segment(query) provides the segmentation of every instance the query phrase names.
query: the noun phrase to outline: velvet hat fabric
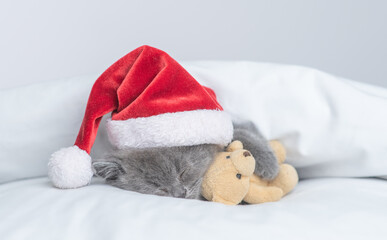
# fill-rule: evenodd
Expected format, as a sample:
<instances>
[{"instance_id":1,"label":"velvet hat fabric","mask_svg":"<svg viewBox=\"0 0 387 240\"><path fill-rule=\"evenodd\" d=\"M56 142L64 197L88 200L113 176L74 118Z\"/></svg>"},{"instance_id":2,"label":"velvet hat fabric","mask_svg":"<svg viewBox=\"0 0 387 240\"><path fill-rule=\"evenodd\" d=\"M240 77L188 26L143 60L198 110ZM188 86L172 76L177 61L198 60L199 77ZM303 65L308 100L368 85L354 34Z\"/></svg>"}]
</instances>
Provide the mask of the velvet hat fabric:
<instances>
[{"instance_id":1,"label":"velvet hat fabric","mask_svg":"<svg viewBox=\"0 0 387 240\"><path fill-rule=\"evenodd\" d=\"M130 148L165 147L205 144L217 144L226 145L231 141L233 133L231 118L223 110L217 101L214 91L201 85L179 64L166 53L153 47L143 46L136 49L120 59L105 71L96 81L91 90L82 124L75 142L74 146L62 149L53 154L49 163L49 176L55 187L63 188L77 188L88 184L93 174L89 154L95 140L101 119L105 114L112 113L106 125L109 139L112 144L119 149Z\"/></svg>"}]
</instances>

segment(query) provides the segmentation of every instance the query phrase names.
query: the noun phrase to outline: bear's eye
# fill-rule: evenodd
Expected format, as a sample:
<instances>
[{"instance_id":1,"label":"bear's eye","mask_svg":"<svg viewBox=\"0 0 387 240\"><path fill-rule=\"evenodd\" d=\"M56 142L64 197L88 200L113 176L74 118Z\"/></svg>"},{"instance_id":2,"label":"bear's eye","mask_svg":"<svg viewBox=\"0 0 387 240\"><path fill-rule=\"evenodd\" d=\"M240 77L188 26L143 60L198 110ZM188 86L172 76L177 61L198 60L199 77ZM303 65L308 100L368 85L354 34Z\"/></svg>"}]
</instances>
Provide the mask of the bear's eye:
<instances>
[{"instance_id":1,"label":"bear's eye","mask_svg":"<svg viewBox=\"0 0 387 240\"><path fill-rule=\"evenodd\" d=\"M238 173L237 175L236 173L236 177L239 179L241 179L241 174Z\"/></svg>"},{"instance_id":2,"label":"bear's eye","mask_svg":"<svg viewBox=\"0 0 387 240\"><path fill-rule=\"evenodd\" d=\"M230 159L230 156L226 156L227 159Z\"/></svg>"}]
</instances>

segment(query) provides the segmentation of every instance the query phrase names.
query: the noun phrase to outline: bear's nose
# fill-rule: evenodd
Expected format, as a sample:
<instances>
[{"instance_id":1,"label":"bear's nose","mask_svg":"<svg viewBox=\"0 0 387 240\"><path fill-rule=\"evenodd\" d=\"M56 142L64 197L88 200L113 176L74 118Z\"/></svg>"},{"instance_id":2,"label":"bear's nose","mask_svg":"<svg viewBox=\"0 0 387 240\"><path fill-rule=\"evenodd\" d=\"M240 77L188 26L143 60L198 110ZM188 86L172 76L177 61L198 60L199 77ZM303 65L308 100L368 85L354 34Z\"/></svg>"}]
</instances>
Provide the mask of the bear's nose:
<instances>
[{"instance_id":1,"label":"bear's nose","mask_svg":"<svg viewBox=\"0 0 387 240\"><path fill-rule=\"evenodd\" d=\"M250 152L246 151L243 153L244 158L245 157L251 156Z\"/></svg>"}]
</instances>

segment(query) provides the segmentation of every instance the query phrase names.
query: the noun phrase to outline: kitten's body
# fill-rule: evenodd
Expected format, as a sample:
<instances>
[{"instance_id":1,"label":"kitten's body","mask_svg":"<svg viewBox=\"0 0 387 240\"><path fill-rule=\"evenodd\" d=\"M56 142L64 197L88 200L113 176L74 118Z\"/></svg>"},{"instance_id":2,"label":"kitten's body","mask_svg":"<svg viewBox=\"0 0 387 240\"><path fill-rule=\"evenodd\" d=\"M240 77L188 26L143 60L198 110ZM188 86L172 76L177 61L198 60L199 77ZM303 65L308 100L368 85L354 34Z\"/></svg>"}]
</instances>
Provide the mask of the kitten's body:
<instances>
[{"instance_id":1,"label":"kitten's body","mask_svg":"<svg viewBox=\"0 0 387 240\"><path fill-rule=\"evenodd\" d=\"M218 145L210 144L178 147L154 148L141 149L133 150L118 150L111 153L104 159L95 161L93 165L96 171L96 174L106 179L107 183L120 188L147 194L185 198L199 198L202 178L212 161L216 152L223 150ZM234 140L241 140L245 148L251 152L256 160L255 174L267 179L272 179L278 174L278 166L277 161L265 138L259 132L252 122L245 122L243 123L234 123Z\"/></svg>"}]
</instances>

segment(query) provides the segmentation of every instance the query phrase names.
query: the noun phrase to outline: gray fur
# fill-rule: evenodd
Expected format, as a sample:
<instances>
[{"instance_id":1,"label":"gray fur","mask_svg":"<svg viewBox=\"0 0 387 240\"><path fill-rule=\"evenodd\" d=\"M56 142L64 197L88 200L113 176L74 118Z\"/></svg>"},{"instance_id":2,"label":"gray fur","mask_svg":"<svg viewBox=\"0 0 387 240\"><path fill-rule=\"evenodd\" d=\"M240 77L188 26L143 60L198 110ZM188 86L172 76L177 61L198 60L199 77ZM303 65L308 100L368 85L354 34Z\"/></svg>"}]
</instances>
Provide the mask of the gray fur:
<instances>
[{"instance_id":1,"label":"gray fur","mask_svg":"<svg viewBox=\"0 0 387 240\"><path fill-rule=\"evenodd\" d=\"M146 194L150 194L183 198L190 198L199 199L202 178L212 161L215 153L221 150L219 146L210 144L203 145L163 148L153 148L134 150L118 150L110 154L106 159L100 160L96 160L93 164L97 175L105 178L107 183L120 188Z\"/></svg>"},{"instance_id":2,"label":"gray fur","mask_svg":"<svg viewBox=\"0 0 387 240\"><path fill-rule=\"evenodd\" d=\"M206 171L213 160L215 153L224 150L217 145L209 144L202 145L164 148L154 148L130 150L117 150L112 152L104 159L94 161L93 165L97 175L104 178L108 184L127 190L135 191L140 193L174 197L199 199L202 179ZM243 142L244 148L250 151L256 159L256 166L255 173L260 176L267 179L272 179L277 175L279 168L275 157L265 139L252 122L246 122L242 123L234 123L234 140L239 140Z\"/></svg>"},{"instance_id":3,"label":"gray fur","mask_svg":"<svg viewBox=\"0 0 387 240\"><path fill-rule=\"evenodd\" d=\"M233 140L240 140L243 144L244 148L250 151L254 157L256 161L255 169L254 173L259 176L265 179L271 180L276 177L279 171L279 166L276 158L266 139L262 136L253 122L249 121L237 123L235 122L233 123L234 127L234 131Z\"/></svg>"}]
</instances>

